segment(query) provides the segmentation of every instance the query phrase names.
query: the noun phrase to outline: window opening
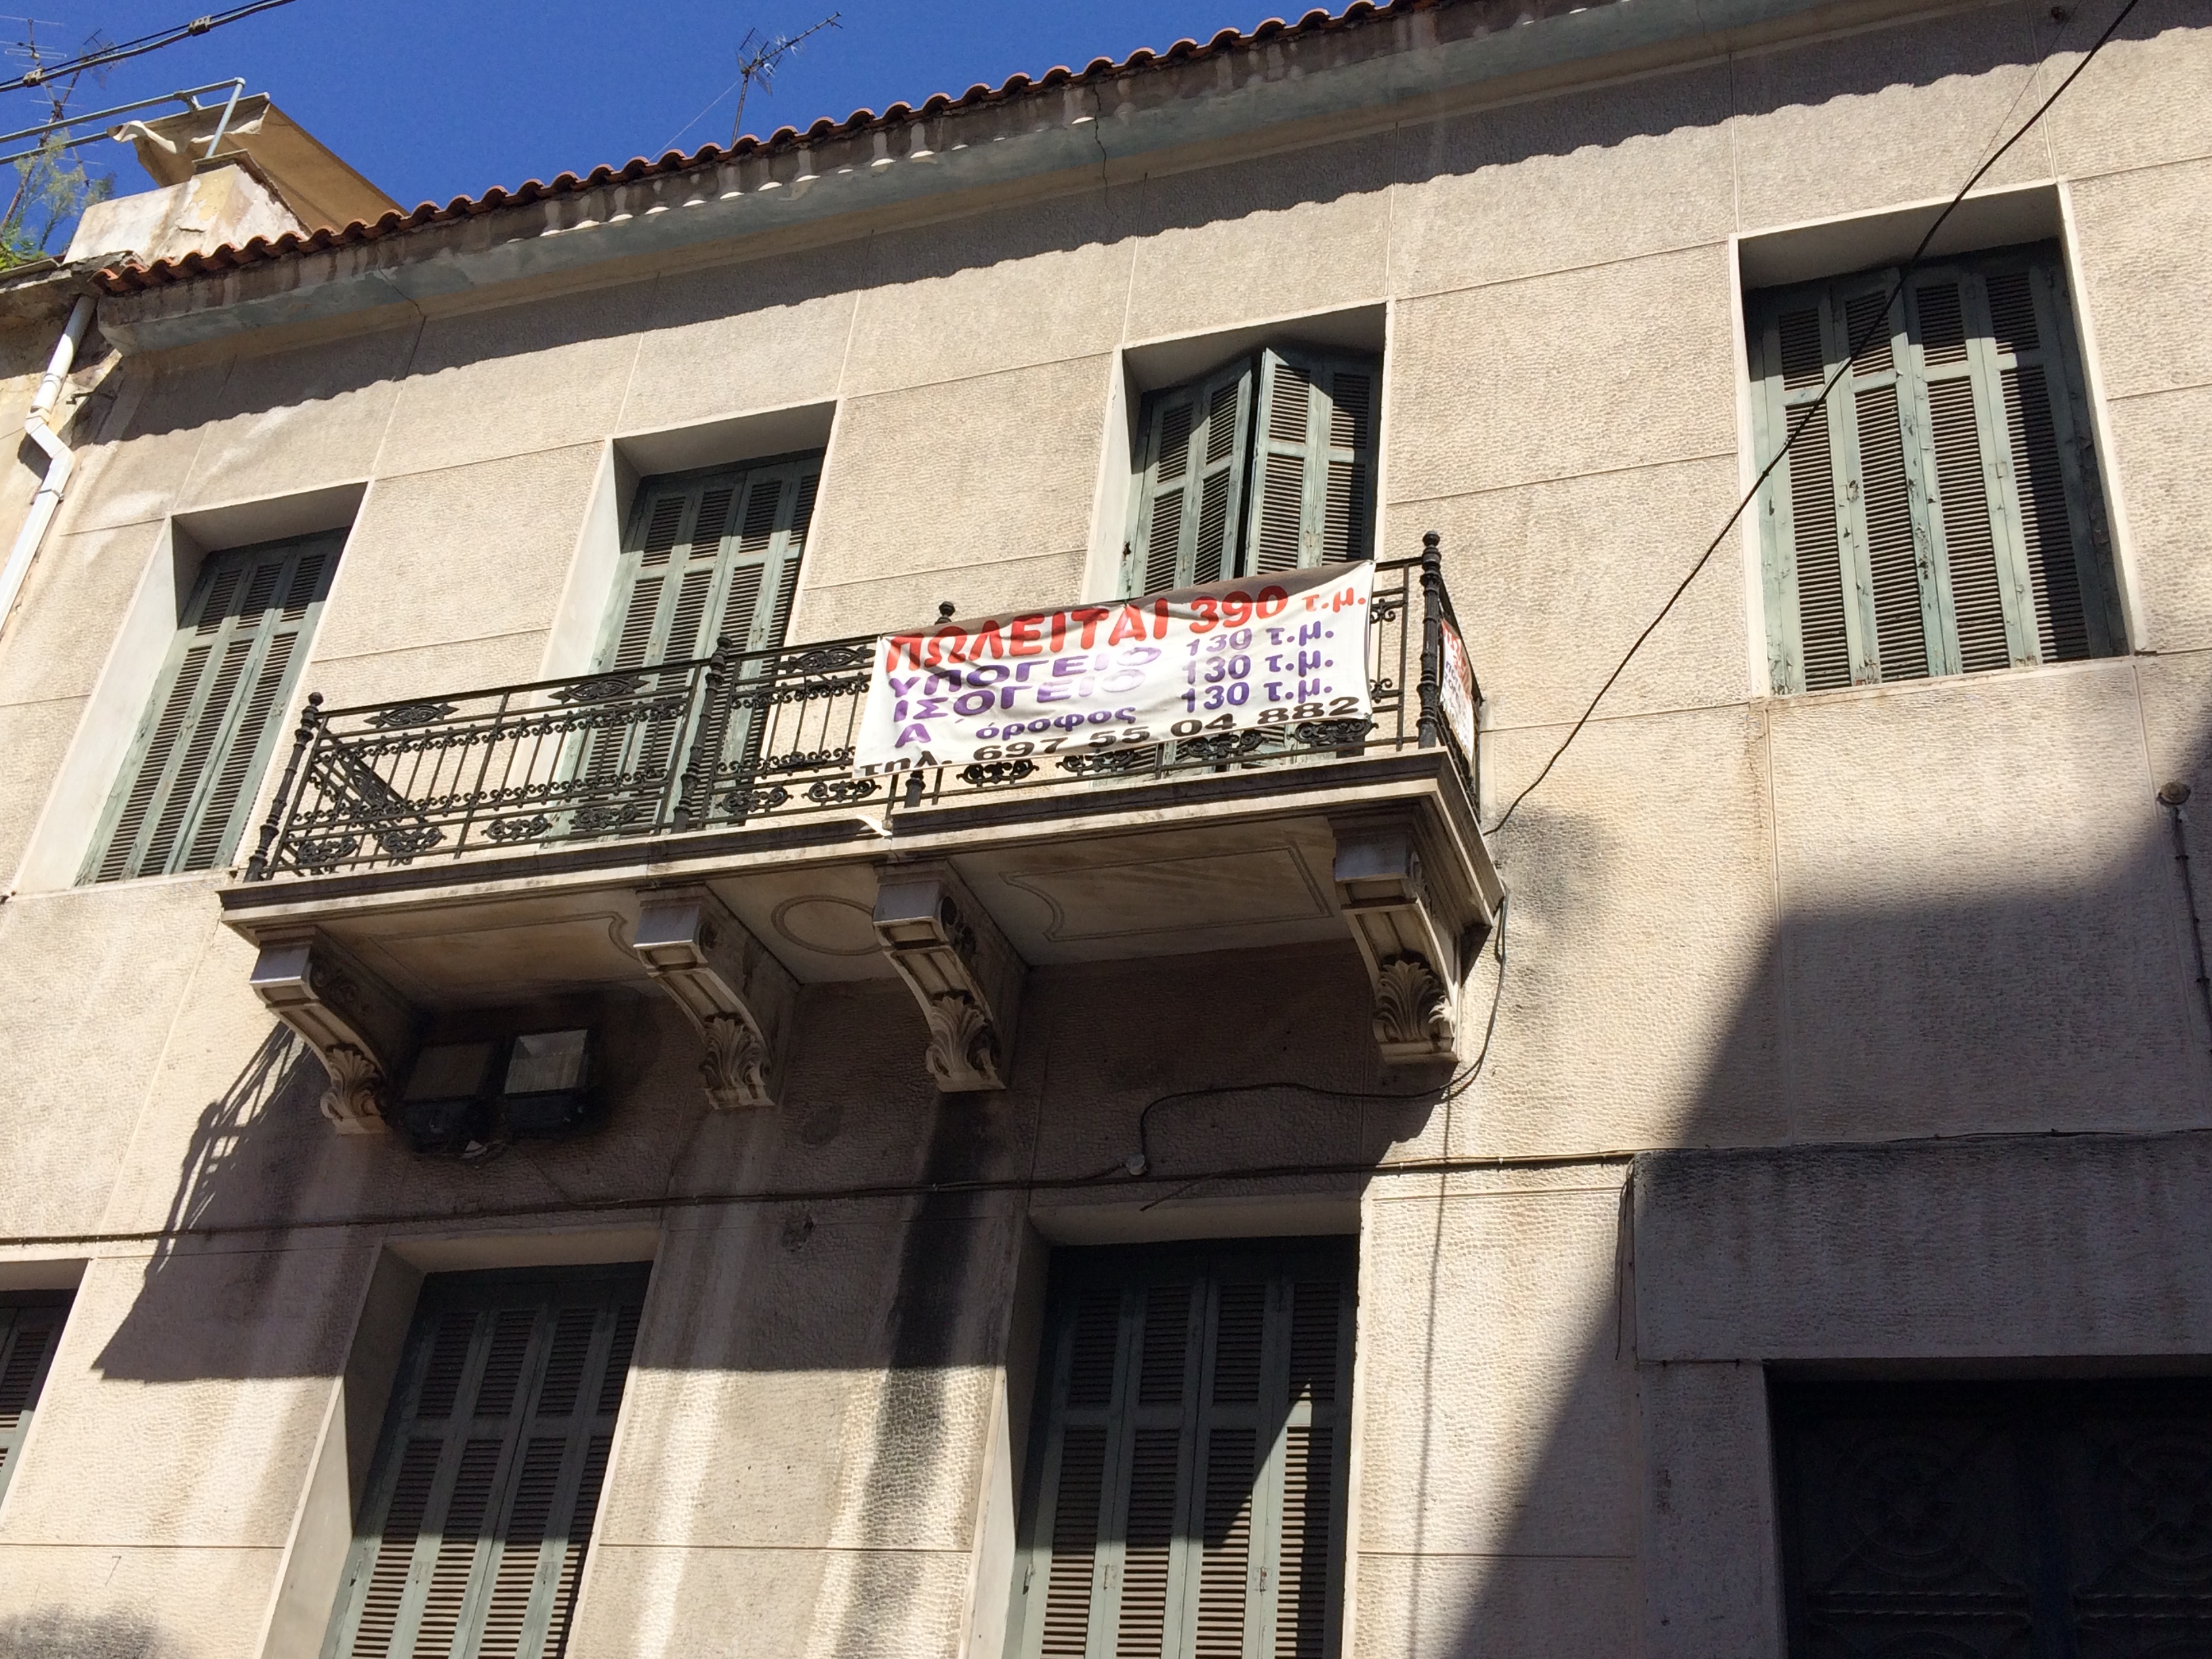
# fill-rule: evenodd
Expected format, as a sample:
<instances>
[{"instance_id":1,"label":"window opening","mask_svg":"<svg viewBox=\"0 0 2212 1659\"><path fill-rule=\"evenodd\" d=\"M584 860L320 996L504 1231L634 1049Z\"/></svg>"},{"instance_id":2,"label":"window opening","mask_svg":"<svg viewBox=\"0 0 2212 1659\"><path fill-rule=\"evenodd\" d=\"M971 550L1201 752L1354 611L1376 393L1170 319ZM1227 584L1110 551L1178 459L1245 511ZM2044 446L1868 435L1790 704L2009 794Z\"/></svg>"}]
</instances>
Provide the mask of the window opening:
<instances>
[{"instance_id":1,"label":"window opening","mask_svg":"<svg viewBox=\"0 0 2212 1659\"><path fill-rule=\"evenodd\" d=\"M1063 1253L1054 1262L1008 1650L1021 1659L1103 1659L1129 1654L1326 1659L1338 1652L1354 1308L1353 1256L1349 1240Z\"/></svg>"},{"instance_id":2,"label":"window opening","mask_svg":"<svg viewBox=\"0 0 2212 1659\"><path fill-rule=\"evenodd\" d=\"M554 1659L564 1653L641 1316L648 1269L641 1267L432 1276L426 1279L325 1643L323 1659L420 1659L462 1653L511 1659Z\"/></svg>"},{"instance_id":3,"label":"window opening","mask_svg":"<svg viewBox=\"0 0 2212 1659\"><path fill-rule=\"evenodd\" d=\"M1771 684L1781 693L1896 681L2120 653L2125 642L2081 360L2057 245L2048 242L1923 267L1823 403L1820 392L1850 348L1881 315L1897 273L1886 270L1749 296L1755 430L1763 465L1802 417L1805 427L1763 490L1759 505Z\"/></svg>"},{"instance_id":4,"label":"window opening","mask_svg":"<svg viewBox=\"0 0 2212 1659\"><path fill-rule=\"evenodd\" d=\"M2212 1381L2170 1379L2057 1383L1778 1383L1772 1393L1790 1652L1798 1659L1879 1652L2042 1656L2212 1652Z\"/></svg>"},{"instance_id":5,"label":"window opening","mask_svg":"<svg viewBox=\"0 0 2212 1659\"><path fill-rule=\"evenodd\" d=\"M300 672L345 538L335 532L212 555L199 574L80 879L99 881L213 868L228 862L238 845Z\"/></svg>"},{"instance_id":6,"label":"window opening","mask_svg":"<svg viewBox=\"0 0 2212 1659\"><path fill-rule=\"evenodd\" d=\"M742 684L772 677L772 662L747 653L770 653L783 646L821 475L822 455L815 453L718 470L646 480L638 491L599 659L600 672L649 680L663 664L686 664L712 653L725 634L741 659L733 676ZM672 702L667 716L593 736L582 763L586 775L604 781L623 775L661 776L682 760L683 718ZM742 761L758 749L764 722L740 697L727 722L720 747L724 759Z\"/></svg>"},{"instance_id":7,"label":"window opening","mask_svg":"<svg viewBox=\"0 0 2212 1659\"><path fill-rule=\"evenodd\" d=\"M72 1298L69 1291L21 1292L0 1295L0 1497L3 1497L16 1468L45 1385Z\"/></svg>"},{"instance_id":8,"label":"window opening","mask_svg":"<svg viewBox=\"0 0 2212 1659\"><path fill-rule=\"evenodd\" d=\"M1270 349L1188 383L1147 394L1140 407L1137 486L1122 577L1125 593L1149 592L1372 556L1380 360L1371 356Z\"/></svg>"}]
</instances>

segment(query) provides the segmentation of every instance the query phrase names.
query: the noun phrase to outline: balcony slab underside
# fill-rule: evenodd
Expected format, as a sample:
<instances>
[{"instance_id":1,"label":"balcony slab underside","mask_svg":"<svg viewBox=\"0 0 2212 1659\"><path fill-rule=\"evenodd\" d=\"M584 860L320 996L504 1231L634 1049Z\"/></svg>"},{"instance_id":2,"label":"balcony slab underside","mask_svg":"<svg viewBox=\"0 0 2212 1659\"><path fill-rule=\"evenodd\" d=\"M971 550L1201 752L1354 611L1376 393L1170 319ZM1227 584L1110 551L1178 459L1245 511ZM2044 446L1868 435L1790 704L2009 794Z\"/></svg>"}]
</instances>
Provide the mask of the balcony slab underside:
<instances>
[{"instance_id":1,"label":"balcony slab underside","mask_svg":"<svg viewBox=\"0 0 2212 1659\"><path fill-rule=\"evenodd\" d=\"M1440 749L1082 791L1018 792L937 809L872 813L785 824L562 846L537 852L440 860L351 875L236 884L222 894L225 922L252 941L310 925L328 935L426 1010L498 1004L648 979L632 946L640 893L688 884L704 884L801 984L891 977L872 921L882 872L914 861L949 860L1027 963L1038 966L1270 947L1346 936L1333 876L1336 821L1371 813L1406 813L1456 858L1477 925L1486 925L1500 890L1459 777Z\"/></svg>"},{"instance_id":2,"label":"balcony slab underside","mask_svg":"<svg viewBox=\"0 0 2212 1659\"><path fill-rule=\"evenodd\" d=\"M1386 1060L1452 1060L1457 980L1503 896L1459 763L1439 747L1069 789L1010 789L947 805L453 858L363 872L237 884L222 894L226 924L263 948L254 983L271 1007L316 1045L335 1080L324 1109L342 1129L376 1130L421 1033L439 1015L660 984L683 1005L707 1046L708 1093L718 1106L769 1103L798 986L884 978L906 980L931 1027L927 1067L947 1091L1004 1086L1024 975L1035 967L1273 948L1352 937L1371 971L1376 1035Z\"/></svg>"}]
</instances>

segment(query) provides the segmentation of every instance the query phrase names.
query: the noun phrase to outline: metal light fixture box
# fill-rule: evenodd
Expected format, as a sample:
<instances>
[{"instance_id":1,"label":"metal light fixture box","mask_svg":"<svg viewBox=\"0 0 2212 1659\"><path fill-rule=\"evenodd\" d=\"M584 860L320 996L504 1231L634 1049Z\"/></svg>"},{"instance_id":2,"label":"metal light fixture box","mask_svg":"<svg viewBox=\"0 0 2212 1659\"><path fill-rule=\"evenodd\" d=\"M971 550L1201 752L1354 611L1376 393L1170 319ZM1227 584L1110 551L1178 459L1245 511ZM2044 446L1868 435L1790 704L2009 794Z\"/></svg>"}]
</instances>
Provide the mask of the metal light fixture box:
<instances>
[{"instance_id":1,"label":"metal light fixture box","mask_svg":"<svg viewBox=\"0 0 2212 1659\"><path fill-rule=\"evenodd\" d=\"M556 1134L580 1126L590 1115L592 1104L589 1086L592 1043L588 1028L517 1034L508 1050L500 1103L501 1116L508 1133L520 1135Z\"/></svg>"},{"instance_id":2,"label":"metal light fixture box","mask_svg":"<svg viewBox=\"0 0 2212 1659\"><path fill-rule=\"evenodd\" d=\"M399 1103L400 1126L418 1152L465 1152L514 1136L553 1136L580 1127L591 1116L594 1103L590 1086L593 1046L588 1028L518 1033L494 1039L431 1045L420 1051Z\"/></svg>"},{"instance_id":3,"label":"metal light fixture box","mask_svg":"<svg viewBox=\"0 0 2212 1659\"><path fill-rule=\"evenodd\" d=\"M495 1115L489 1093L498 1043L491 1041L429 1045L418 1054L398 1104L399 1126L418 1152L456 1151L491 1139Z\"/></svg>"}]
</instances>

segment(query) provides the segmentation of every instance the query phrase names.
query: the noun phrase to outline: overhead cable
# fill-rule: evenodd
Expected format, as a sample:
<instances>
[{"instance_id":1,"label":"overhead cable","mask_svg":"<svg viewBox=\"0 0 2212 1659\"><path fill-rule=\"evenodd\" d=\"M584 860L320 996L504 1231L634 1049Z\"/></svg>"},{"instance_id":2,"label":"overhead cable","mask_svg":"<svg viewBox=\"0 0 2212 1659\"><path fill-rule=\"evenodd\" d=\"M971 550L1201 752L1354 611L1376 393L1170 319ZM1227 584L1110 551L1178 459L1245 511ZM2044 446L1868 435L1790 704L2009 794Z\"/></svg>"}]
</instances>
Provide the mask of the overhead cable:
<instances>
[{"instance_id":1,"label":"overhead cable","mask_svg":"<svg viewBox=\"0 0 2212 1659\"><path fill-rule=\"evenodd\" d=\"M1471 1063L1438 1088L1389 1092L1348 1091L1290 1080L1211 1085L1176 1091L1152 1098L1137 1115L1138 1152L1129 1158L1103 1171L1092 1179L1146 1175L1152 1170L1153 1160L1149 1133L1152 1115L1159 1108L1191 1101L1241 1095L1287 1092L1317 1098L1363 1102L1425 1102L1433 1105L1447 1103L1466 1093L1479 1079L1492 1043L1500 1006L1507 959L1505 945L1510 894L1502 897L1491 943L1498 968L1482 1044Z\"/></svg>"},{"instance_id":2,"label":"overhead cable","mask_svg":"<svg viewBox=\"0 0 2212 1659\"><path fill-rule=\"evenodd\" d=\"M154 52L182 40L206 33L217 27L262 11L291 3L293 0L252 0L227 11L210 15L128 41L101 46L57 64L37 66L20 77L0 82L0 93L37 87L63 76L109 65Z\"/></svg>"},{"instance_id":3,"label":"overhead cable","mask_svg":"<svg viewBox=\"0 0 2212 1659\"><path fill-rule=\"evenodd\" d=\"M1516 796L1488 830L1493 834L1503 829L1520 805L1543 781L1595 714L1596 708L1638 651L1696 579L1784 459L1815 413L1822 410L1844 373L1882 326L1941 228L1975 185L2040 120L2092 62L2139 3L2127 0L2082 58L2027 119L1975 170L1935 219L1898 275L1882 311L1874 316L1830 375L1820 398L1807 403L1782 444L1662 606L1635 639L1534 778Z\"/></svg>"}]
</instances>

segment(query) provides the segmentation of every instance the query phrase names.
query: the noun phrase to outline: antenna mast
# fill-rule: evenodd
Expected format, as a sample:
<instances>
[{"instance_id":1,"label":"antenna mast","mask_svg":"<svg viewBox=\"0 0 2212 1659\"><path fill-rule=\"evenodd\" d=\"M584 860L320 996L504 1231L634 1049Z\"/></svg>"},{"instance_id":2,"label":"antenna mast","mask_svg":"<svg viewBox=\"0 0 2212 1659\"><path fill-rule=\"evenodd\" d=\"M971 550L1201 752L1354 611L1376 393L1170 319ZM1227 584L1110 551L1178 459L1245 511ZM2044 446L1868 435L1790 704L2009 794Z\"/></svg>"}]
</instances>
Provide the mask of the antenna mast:
<instances>
[{"instance_id":1,"label":"antenna mast","mask_svg":"<svg viewBox=\"0 0 2212 1659\"><path fill-rule=\"evenodd\" d=\"M805 40L823 29L840 27L841 12L833 12L830 16L795 35L779 35L771 40L764 40L757 30L749 30L738 47L741 73L740 88L732 129L732 145L743 134L743 110L751 86L757 80L765 89L771 88L773 76L781 58L795 51Z\"/></svg>"}]
</instances>

